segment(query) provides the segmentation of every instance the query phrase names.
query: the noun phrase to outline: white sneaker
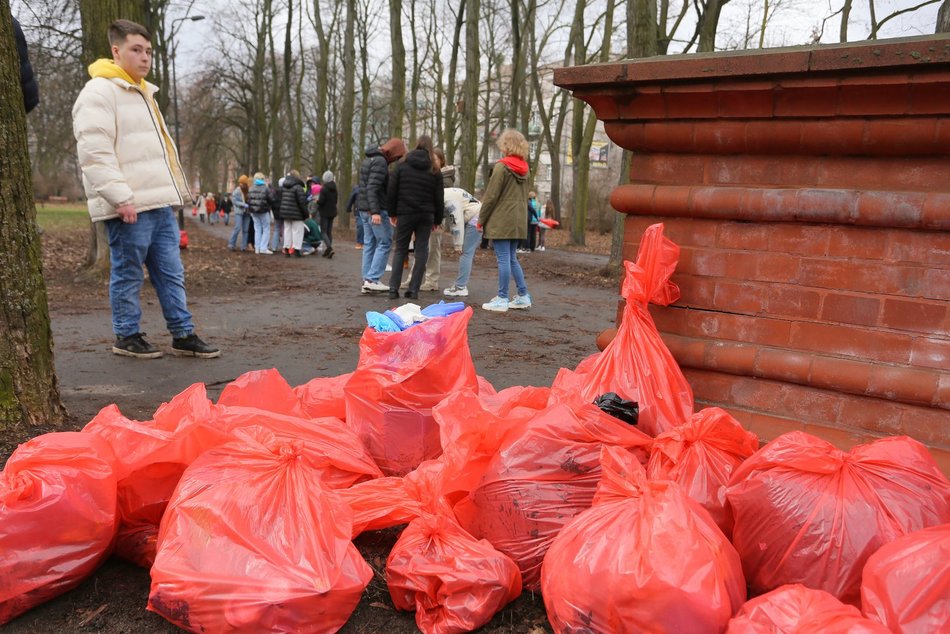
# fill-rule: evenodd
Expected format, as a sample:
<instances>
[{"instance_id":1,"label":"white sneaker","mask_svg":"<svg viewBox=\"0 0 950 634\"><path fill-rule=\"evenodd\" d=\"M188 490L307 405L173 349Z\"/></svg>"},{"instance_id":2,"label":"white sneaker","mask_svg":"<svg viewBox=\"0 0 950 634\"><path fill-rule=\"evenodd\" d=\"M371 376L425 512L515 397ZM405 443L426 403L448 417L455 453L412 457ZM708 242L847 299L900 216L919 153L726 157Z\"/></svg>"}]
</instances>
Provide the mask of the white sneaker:
<instances>
[{"instance_id":1,"label":"white sneaker","mask_svg":"<svg viewBox=\"0 0 950 634\"><path fill-rule=\"evenodd\" d=\"M546 251L545 246L541 246L537 247L537 250L542 251Z\"/></svg>"},{"instance_id":2,"label":"white sneaker","mask_svg":"<svg viewBox=\"0 0 950 634\"><path fill-rule=\"evenodd\" d=\"M361 293L370 293L385 292L389 290L389 286L379 282L375 282L368 280L364 280L363 284L361 288Z\"/></svg>"},{"instance_id":3,"label":"white sneaker","mask_svg":"<svg viewBox=\"0 0 950 634\"><path fill-rule=\"evenodd\" d=\"M469 294L467 287L452 286L444 289L443 294L450 297L467 297Z\"/></svg>"},{"instance_id":4,"label":"white sneaker","mask_svg":"<svg viewBox=\"0 0 950 634\"><path fill-rule=\"evenodd\" d=\"M530 294L526 294L517 296L511 300L508 304L508 308L515 309L526 309L532 307L532 302Z\"/></svg>"},{"instance_id":5,"label":"white sneaker","mask_svg":"<svg viewBox=\"0 0 950 634\"><path fill-rule=\"evenodd\" d=\"M269 249L263 249L265 250L261 250L259 253L268 255L273 254L273 253L274 252Z\"/></svg>"},{"instance_id":6,"label":"white sneaker","mask_svg":"<svg viewBox=\"0 0 950 634\"><path fill-rule=\"evenodd\" d=\"M507 312L509 305L508 299L496 296L489 302L482 305L483 310L495 312Z\"/></svg>"}]
</instances>

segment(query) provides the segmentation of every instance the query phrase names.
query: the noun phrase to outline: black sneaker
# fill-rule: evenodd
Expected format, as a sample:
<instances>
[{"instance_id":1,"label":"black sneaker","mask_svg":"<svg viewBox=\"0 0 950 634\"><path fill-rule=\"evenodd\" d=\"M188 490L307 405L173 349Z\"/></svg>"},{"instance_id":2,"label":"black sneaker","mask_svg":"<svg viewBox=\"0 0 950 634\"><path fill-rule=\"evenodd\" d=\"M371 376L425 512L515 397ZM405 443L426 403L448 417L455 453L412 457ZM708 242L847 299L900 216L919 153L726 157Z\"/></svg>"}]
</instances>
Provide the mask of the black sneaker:
<instances>
[{"instance_id":1,"label":"black sneaker","mask_svg":"<svg viewBox=\"0 0 950 634\"><path fill-rule=\"evenodd\" d=\"M172 347L173 354L180 356L191 356L201 358L214 358L219 357L221 353L219 349L202 341L196 334L193 333L183 338L173 338Z\"/></svg>"},{"instance_id":2,"label":"black sneaker","mask_svg":"<svg viewBox=\"0 0 950 634\"><path fill-rule=\"evenodd\" d=\"M112 348L112 352L118 355L144 359L151 359L163 357L163 352L153 346L144 339L145 333L135 333L135 334L123 337L117 337L115 343Z\"/></svg>"}]
</instances>

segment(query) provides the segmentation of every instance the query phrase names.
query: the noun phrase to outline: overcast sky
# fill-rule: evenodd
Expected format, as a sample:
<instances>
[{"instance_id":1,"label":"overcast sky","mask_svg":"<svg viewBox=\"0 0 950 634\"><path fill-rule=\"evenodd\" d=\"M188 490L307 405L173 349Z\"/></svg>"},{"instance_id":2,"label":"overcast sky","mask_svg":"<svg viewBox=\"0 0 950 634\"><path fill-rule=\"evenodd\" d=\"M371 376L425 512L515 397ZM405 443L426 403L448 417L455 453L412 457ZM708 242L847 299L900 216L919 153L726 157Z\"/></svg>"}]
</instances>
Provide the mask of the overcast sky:
<instances>
[{"instance_id":1,"label":"overcast sky","mask_svg":"<svg viewBox=\"0 0 950 634\"><path fill-rule=\"evenodd\" d=\"M771 0L771 4L780 6L767 30L766 47L801 45L808 43L816 29L821 29L822 20L841 8L842 0ZM213 27L221 28L210 20L183 23L181 27L178 62L179 79L198 66L208 44L227 34L212 35ZM747 20L760 21L761 0L732 0L726 4L721 17L717 46L721 48L735 48L734 44L745 31ZM902 15L888 22L879 33L880 38L906 37L933 33L939 3L934 3L914 12ZM849 40L854 41L865 39L870 31L868 0L855 0L849 22ZM920 4L924 0L874 0L878 21L896 11ZM838 41L840 16L835 16L825 23L822 42L833 43ZM213 0L196 0L191 15L208 12L209 18L217 13L219 4ZM383 56L388 49L388 35L383 28L377 35L372 50ZM671 0L674 7L679 6L681 0ZM678 52L674 44L670 52Z\"/></svg>"}]
</instances>

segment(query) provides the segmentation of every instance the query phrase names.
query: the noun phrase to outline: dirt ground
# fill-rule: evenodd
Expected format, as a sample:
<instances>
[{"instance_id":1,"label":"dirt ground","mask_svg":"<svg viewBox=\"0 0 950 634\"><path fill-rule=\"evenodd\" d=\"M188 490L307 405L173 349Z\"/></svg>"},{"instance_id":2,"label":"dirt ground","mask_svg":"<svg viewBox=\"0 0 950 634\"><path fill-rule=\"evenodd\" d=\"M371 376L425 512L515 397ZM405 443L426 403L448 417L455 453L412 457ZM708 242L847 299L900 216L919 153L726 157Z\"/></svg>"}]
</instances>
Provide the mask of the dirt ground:
<instances>
[{"instance_id":1,"label":"dirt ground","mask_svg":"<svg viewBox=\"0 0 950 634\"><path fill-rule=\"evenodd\" d=\"M360 295L360 252L354 248L352 232L338 228L333 260L312 256L300 259L226 251L225 242L231 227L209 226L187 218L191 246L183 252L190 305L199 335L223 349L222 357L210 361L171 357L144 361L110 355L112 339L106 282L77 278L85 250L85 234L50 230L42 236L60 390L70 417L63 429L79 429L107 404L116 403L127 417L146 420L160 404L195 382L204 382L213 400L231 380L250 370L276 367L292 386L317 376L336 376L355 369L366 310L382 311L394 304L383 295ZM500 389L514 385L549 385L560 367L572 367L595 350L595 335L614 324L619 280L603 274L607 237L591 235L587 249L556 248L565 241L564 232L549 231L547 250L521 256L534 306L531 310L496 314L480 310L480 304L495 295L497 279L491 250L477 252L468 302L476 308L468 334L476 370ZM145 608L150 583L147 571L112 559L80 587L25 614L3 628L13 634L45 632L156 633L179 630ZM356 543L377 574L342 633L417 632L412 614L395 612L383 579L384 561L399 532L395 530L363 534ZM540 595L525 594L500 613L479 632L539 634L550 631ZM168 350L170 343L154 293L149 286L144 294L142 327L152 343ZM451 284L457 271L457 256L446 246L443 258L441 288ZM421 293L422 306L442 299L441 293ZM5 460L13 446L0 446L0 459Z\"/></svg>"}]
</instances>

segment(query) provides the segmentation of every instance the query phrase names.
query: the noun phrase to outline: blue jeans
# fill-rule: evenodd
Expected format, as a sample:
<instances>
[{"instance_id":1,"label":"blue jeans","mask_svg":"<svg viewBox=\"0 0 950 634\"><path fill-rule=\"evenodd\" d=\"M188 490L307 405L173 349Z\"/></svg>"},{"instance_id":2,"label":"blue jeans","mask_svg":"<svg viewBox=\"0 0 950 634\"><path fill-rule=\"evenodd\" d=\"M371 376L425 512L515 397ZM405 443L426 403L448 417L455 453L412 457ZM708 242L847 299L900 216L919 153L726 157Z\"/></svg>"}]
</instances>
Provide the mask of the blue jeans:
<instances>
[{"instance_id":1,"label":"blue jeans","mask_svg":"<svg viewBox=\"0 0 950 634\"><path fill-rule=\"evenodd\" d=\"M522 268L518 260L516 251L519 240L504 240L494 239L492 242L498 264L499 289L498 296L507 299L510 280L513 276L519 295L523 296L528 293Z\"/></svg>"},{"instance_id":2,"label":"blue jeans","mask_svg":"<svg viewBox=\"0 0 950 634\"><path fill-rule=\"evenodd\" d=\"M246 250L248 243L251 220L250 214L241 212L234 212L235 226L228 242L228 249L236 249L238 237L241 236L240 251Z\"/></svg>"},{"instance_id":3,"label":"blue jeans","mask_svg":"<svg viewBox=\"0 0 950 634\"><path fill-rule=\"evenodd\" d=\"M278 251L280 247L283 234L283 227L284 221L280 218L276 218L274 224L274 229L271 241L270 248L273 251Z\"/></svg>"},{"instance_id":4,"label":"blue jeans","mask_svg":"<svg viewBox=\"0 0 950 634\"><path fill-rule=\"evenodd\" d=\"M364 238L364 233L362 221L358 213L355 215L356 235L356 244L363 244Z\"/></svg>"},{"instance_id":5,"label":"blue jeans","mask_svg":"<svg viewBox=\"0 0 950 634\"><path fill-rule=\"evenodd\" d=\"M179 248L180 234L175 216L170 206L138 213L137 223L128 224L117 218L105 221L109 240L111 262L110 283L110 300L114 333L121 338L140 332L139 322L141 317L140 296L144 280L143 264L147 267L151 282L156 291L169 332L176 338L188 336L194 329L191 313L188 311L184 283L184 269L181 261Z\"/></svg>"},{"instance_id":6,"label":"blue jeans","mask_svg":"<svg viewBox=\"0 0 950 634\"><path fill-rule=\"evenodd\" d=\"M464 227L464 234L462 250L459 262L459 269L457 278L455 284L456 287L466 287L470 277L472 269L474 256L477 248L481 241L482 233L473 225L466 223Z\"/></svg>"},{"instance_id":7,"label":"blue jeans","mask_svg":"<svg viewBox=\"0 0 950 634\"><path fill-rule=\"evenodd\" d=\"M393 229L390 223L388 214L385 210L380 213L381 224L372 224L372 214L360 211L360 216L363 227L364 247L362 255L362 279L378 282L384 273L391 247Z\"/></svg>"},{"instance_id":8,"label":"blue jeans","mask_svg":"<svg viewBox=\"0 0 950 634\"><path fill-rule=\"evenodd\" d=\"M268 249L270 238L270 222L271 216L269 211L265 213L253 213L252 218L254 226L254 236L255 252L259 252Z\"/></svg>"}]
</instances>

